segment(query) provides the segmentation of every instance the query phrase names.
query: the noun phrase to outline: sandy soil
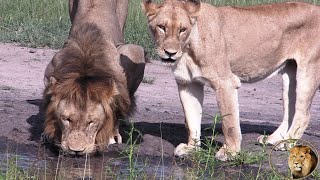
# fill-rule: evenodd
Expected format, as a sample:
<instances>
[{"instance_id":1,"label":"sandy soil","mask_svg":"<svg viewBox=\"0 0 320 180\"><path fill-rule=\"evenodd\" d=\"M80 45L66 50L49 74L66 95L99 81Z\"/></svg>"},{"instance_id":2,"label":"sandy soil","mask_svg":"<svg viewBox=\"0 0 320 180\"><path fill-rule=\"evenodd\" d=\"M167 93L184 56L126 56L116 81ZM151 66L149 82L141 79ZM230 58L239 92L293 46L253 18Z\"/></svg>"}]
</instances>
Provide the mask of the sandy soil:
<instances>
[{"instance_id":1,"label":"sandy soil","mask_svg":"<svg viewBox=\"0 0 320 180\"><path fill-rule=\"evenodd\" d=\"M57 50L47 49L32 49L19 46L15 44L0 44L0 122L1 124L0 137L22 144L38 146L42 130L43 114L40 110L42 92L44 88L43 79L44 69L51 59L53 55ZM182 109L178 97L177 88L173 76L169 67L162 65L158 62L154 62L146 65L145 77L154 79L153 83L142 83L139 88L136 94L137 100L137 111L130 119L136 123L135 126L142 134L142 141L139 148L141 154L156 156L161 156L161 141L163 142L164 148L164 154L169 157L172 156L174 147L182 142L186 142L187 134L184 124L184 118ZM281 79L277 76L254 84L243 84L239 91L240 115L243 138L243 150L249 150L260 149L256 144L256 138L261 134L273 132L280 122L282 118ZM303 138L311 142L319 151L320 147L320 96L316 94L311 111L312 113L312 120ZM210 127L212 120L211 116L217 112L217 106L215 100L214 92L208 87L205 88L204 116L202 123L203 135L210 135L210 131L204 130L206 127ZM220 134L216 140L222 142L223 138ZM216 131L221 132L221 127L219 123Z\"/></svg>"}]
</instances>

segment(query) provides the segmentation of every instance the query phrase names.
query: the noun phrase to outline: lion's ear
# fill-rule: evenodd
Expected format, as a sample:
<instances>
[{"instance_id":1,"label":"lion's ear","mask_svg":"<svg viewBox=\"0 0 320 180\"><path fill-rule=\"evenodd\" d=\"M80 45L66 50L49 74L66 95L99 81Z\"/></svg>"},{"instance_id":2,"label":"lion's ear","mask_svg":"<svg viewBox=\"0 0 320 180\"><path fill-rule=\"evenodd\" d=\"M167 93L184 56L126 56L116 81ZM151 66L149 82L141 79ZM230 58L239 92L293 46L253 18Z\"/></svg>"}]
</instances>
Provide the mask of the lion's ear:
<instances>
[{"instance_id":1,"label":"lion's ear","mask_svg":"<svg viewBox=\"0 0 320 180\"><path fill-rule=\"evenodd\" d=\"M153 16L157 14L159 6L159 4L153 3L152 0L143 0L142 4L142 8L145 13L145 14L149 20L152 19Z\"/></svg>"},{"instance_id":2,"label":"lion's ear","mask_svg":"<svg viewBox=\"0 0 320 180\"><path fill-rule=\"evenodd\" d=\"M53 96L52 95L54 90L53 90L56 84L57 84L57 80L53 77L51 76L48 81L47 91L46 94L51 96L50 100L53 101L55 97Z\"/></svg>"},{"instance_id":3,"label":"lion's ear","mask_svg":"<svg viewBox=\"0 0 320 180\"><path fill-rule=\"evenodd\" d=\"M185 0L185 2L184 6L187 11L191 16L195 16L195 15L200 9L201 1L199 0Z\"/></svg>"},{"instance_id":4,"label":"lion's ear","mask_svg":"<svg viewBox=\"0 0 320 180\"><path fill-rule=\"evenodd\" d=\"M51 76L49 79L49 86L52 86L56 84L57 82L56 78L55 78Z\"/></svg>"},{"instance_id":5,"label":"lion's ear","mask_svg":"<svg viewBox=\"0 0 320 180\"><path fill-rule=\"evenodd\" d=\"M306 154L310 154L311 152L311 150L309 146L305 146L305 148Z\"/></svg>"}]
</instances>

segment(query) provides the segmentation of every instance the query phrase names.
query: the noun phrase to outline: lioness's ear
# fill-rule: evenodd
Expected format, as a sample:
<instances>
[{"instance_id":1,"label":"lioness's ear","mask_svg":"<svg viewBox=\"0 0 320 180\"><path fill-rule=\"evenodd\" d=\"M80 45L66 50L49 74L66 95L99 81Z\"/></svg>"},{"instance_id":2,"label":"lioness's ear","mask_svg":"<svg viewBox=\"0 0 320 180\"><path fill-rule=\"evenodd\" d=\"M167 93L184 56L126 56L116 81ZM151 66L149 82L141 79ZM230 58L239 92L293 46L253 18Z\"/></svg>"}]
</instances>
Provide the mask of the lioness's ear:
<instances>
[{"instance_id":1,"label":"lioness's ear","mask_svg":"<svg viewBox=\"0 0 320 180\"><path fill-rule=\"evenodd\" d=\"M142 8L145 13L145 14L149 20L152 19L153 16L157 14L159 6L159 4L153 3L152 0L143 0L142 7Z\"/></svg>"},{"instance_id":2,"label":"lioness's ear","mask_svg":"<svg viewBox=\"0 0 320 180\"><path fill-rule=\"evenodd\" d=\"M184 5L185 8L191 16L193 16L200 10L200 6L201 4L200 0L184 0L185 4Z\"/></svg>"}]
</instances>

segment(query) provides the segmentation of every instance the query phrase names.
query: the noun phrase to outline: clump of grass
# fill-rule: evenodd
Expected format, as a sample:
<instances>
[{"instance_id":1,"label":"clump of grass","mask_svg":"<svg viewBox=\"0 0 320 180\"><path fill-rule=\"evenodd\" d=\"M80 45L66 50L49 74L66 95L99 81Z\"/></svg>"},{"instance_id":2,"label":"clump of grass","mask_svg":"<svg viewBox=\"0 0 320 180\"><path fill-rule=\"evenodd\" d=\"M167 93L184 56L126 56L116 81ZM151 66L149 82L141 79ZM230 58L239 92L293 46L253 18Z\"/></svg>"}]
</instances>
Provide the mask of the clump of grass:
<instances>
[{"instance_id":1,"label":"clump of grass","mask_svg":"<svg viewBox=\"0 0 320 180\"><path fill-rule=\"evenodd\" d=\"M13 91L15 89L13 87L5 85L1 86L0 87L1 90L9 91Z\"/></svg>"},{"instance_id":2,"label":"clump of grass","mask_svg":"<svg viewBox=\"0 0 320 180\"><path fill-rule=\"evenodd\" d=\"M0 42L16 42L24 45L33 47L46 46L53 48L61 48L68 34L70 27L70 22L68 14L68 8L67 1L63 0L48 0L44 1L40 0L1 0L0 13ZM144 47L151 56L155 58L154 44L149 35L147 25L147 21L141 9L141 0L130 0L129 9L125 32L125 38L128 43L138 44ZM244 6L258 4L287 1L288 0L255 0L251 1L243 0L203 0L206 2L219 6L229 5L236 6ZM319 0L305 0L308 2L315 4L319 4Z\"/></svg>"},{"instance_id":3,"label":"clump of grass","mask_svg":"<svg viewBox=\"0 0 320 180\"><path fill-rule=\"evenodd\" d=\"M126 158L127 158L129 167L129 173L127 178L132 179L136 179L139 177L141 177L140 174L143 168L137 166L138 162L138 156L136 153L137 147L138 149L137 142L138 140L141 136L141 132L136 129L133 122L131 122L129 123L130 127L130 131L128 132L127 133L129 137L128 142L127 140L127 145L124 151L120 153ZM134 134L137 133L138 133L138 137L134 139Z\"/></svg>"},{"instance_id":4,"label":"clump of grass","mask_svg":"<svg viewBox=\"0 0 320 180\"><path fill-rule=\"evenodd\" d=\"M37 171L31 167L29 168L31 169L25 169L21 168L18 164L19 160L20 160L18 155L8 153L7 157L5 162L3 162L6 167L5 172L3 173L0 172L0 179L12 180L16 180L35 179L39 179L39 175Z\"/></svg>"},{"instance_id":5,"label":"clump of grass","mask_svg":"<svg viewBox=\"0 0 320 180\"><path fill-rule=\"evenodd\" d=\"M227 162L222 162L216 159L215 155L218 149L214 142L217 135L215 131L216 125L223 118L217 115L212 118L213 120L212 127L210 127L212 134L211 138L205 139L201 149L195 151L189 156L185 159L191 162L191 166L187 168L188 176L192 177L195 179L200 179L213 178L222 179L228 177L225 172L231 171L235 174L239 174L239 176L244 177L251 177L248 179L261 179L261 177L265 177L265 175L261 168L268 158L265 144L262 148L262 152L257 153L242 151L231 160ZM258 164L258 169L250 173L242 172L241 167L244 165L253 165ZM274 172L272 177L276 178L277 176ZM239 170L233 170L240 168Z\"/></svg>"},{"instance_id":6,"label":"clump of grass","mask_svg":"<svg viewBox=\"0 0 320 180\"><path fill-rule=\"evenodd\" d=\"M67 9L67 1L61 0L45 0L47 1L39 0L1 0L0 13L0 42L17 42L27 46L35 47L42 46L48 46L54 48L61 47L68 34L70 24Z\"/></svg>"},{"instance_id":7,"label":"clump of grass","mask_svg":"<svg viewBox=\"0 0 320 180\"><path fill-rule=\"evenodd\" d=\"M142 83L149 84L153 84L156 78L154 77L143 77Z\"/></svg>"},{"instance_id":8,"label":"clump of grass","mask_svg":"<svg viewBox=\"0 0 320 180\"><path fill-rule=\"evenodd\" d=\"M215 157L214 155L217 151L217 147L214 146L214 140L217 134L216 134L215 130L217 122L221 121L221 117L217 115L211 119L213 119L212 127L211 128L212 134L211 138L204 140L206 141L202 144L204 148L202 148L193 152L192 153L190 157L189 157L192 163L192 167L188 169L188 174L193 177L213 177L218 162Z\"/></svg>"}]
</instances>

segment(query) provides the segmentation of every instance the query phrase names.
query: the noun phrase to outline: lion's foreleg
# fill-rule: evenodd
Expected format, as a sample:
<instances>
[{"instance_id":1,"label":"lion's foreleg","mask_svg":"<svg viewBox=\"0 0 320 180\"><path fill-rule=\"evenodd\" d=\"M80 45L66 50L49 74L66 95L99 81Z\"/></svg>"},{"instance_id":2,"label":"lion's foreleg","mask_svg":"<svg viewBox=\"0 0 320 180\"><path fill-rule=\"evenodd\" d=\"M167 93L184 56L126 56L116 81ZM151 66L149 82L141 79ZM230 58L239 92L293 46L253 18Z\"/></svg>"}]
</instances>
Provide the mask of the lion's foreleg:
<instances>
[{"instance_id":1,"label":"lion's foreleg","mask_svg":"<svg viewBox=\"0 0 320 180\"><path fill-rule=\"evenodd\" d=\"M182 104L185 115L186 124L188 131L188 144L180 144L175 150L174 154L178 156L182 156L189 153L190 151L191 150L195 148L200 146L201 126L202 110L203 98L204 94L203 92L204 87L202 84L198 83L184 84L179 84L178 82L178 87L180 99Z\"/></svg>"},{"instance_id":2,"label":"lion's foreleg","mask_svg":"<svg viewBox=\"0 0 320 180\"><path fill-rule=\"evenodd\" d=\"M222 123L222 127L223 133L225 137L225 143L216 154L216 158L223 161L227 160L232 156L236 155L240 151L241 147L241 143L242 137L240 127L239 114L238 95L237 88L233 84L228 81L224 81L219 83L221 85L214 85L217 98L218 105L221 115L223 118Z\"/></svg>"}]
</instances>

